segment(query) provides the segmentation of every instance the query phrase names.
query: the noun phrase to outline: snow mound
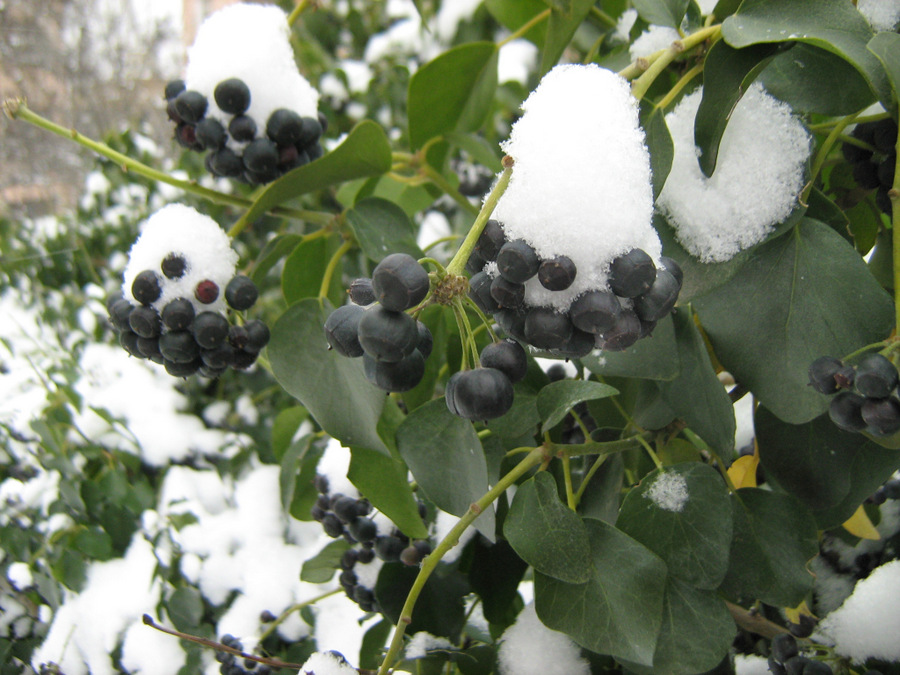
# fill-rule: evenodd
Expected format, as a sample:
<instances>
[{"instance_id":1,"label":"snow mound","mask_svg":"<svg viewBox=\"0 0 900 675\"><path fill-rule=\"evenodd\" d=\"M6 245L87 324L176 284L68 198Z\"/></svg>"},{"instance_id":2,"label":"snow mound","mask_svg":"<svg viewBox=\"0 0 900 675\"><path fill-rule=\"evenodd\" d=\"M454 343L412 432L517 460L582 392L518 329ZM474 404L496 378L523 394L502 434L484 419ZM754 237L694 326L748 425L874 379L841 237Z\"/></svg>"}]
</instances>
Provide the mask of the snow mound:
<instances>
[{"instance_id":1,"label":"snow mound","mask_svg":"<svg viewBox=\"0 0 900 675\"><path fill-rule=\"evenodd\" d=\"M504 632L498 654L500 675L587 675L591 672L588 662L580 656L580 648L564 633L549 629L539 621L533 603L526 606L520 613L515 623Z\"/></svg>"},{"instance_id":2,"label":"snow mound","mask_svg":"<svg viewBox=\"0 0 900 675\"><path fill-rule=\"evenodd\" d=\"M893 31L900 22L900 0L858 0L857 8L876 32L885 31Z\"/></svg>"}]
</instances>

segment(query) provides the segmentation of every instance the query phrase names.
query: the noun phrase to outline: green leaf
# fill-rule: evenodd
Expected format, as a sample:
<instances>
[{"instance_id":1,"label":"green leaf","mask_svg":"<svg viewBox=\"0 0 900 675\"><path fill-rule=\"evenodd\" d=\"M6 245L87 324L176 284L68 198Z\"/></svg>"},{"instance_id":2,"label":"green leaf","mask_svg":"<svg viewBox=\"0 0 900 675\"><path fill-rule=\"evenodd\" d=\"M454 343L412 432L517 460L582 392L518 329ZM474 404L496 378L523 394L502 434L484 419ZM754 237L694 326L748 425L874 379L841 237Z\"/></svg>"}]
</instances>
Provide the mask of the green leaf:
<instances>
[{"instance_id":1,"label":"green leaf","mask_svg":"<svg viewBox=\"0 0 900 675\"><path fill-rule=\"evenodd\" d=\"M318 298L325 270L332 256L342 243L340 235L334 234L328 237L319 237L301 242L285 260L282 276L282 290L287 304L293 304L304 298ZM337 273L332 275L330 286L327 295L335 303L344 293L341 283L341 274Z\"/></svg>"},{"instance_id":2,"label":"green leaf","mask_svg":"<svg viewBox=\"0 0 900 675\"><path fill-rule=\"evenodd\" d=\"M615 524L618 515L624 479L624 464L621 453L615 453L606 457L599 469L595 472L583 493L579 505L579 512L586 518L601 520L610 524Z\"/></svg>"},{"instance_id":3,"label":"green leaf","mask_svg":"<svg viewBox=\"0 0 900 675\"><path fill-rule=\"evenodd\" d=\"M453 146L463 150L475 161L494 173L502 172L501 156L498 146L485 140L482 136L475 134L468 134L451 132L444 135L447 141Z\"/></svg>"},{"instance_id":4,"label":"green leaf","mask_svg":"<svg viewBox=\"0 0 900 675\"><path fill-rule=\"evenodd\" d=\"M363 637L360 649L359 668L362 669L377 670L380 666L383 659L385 646L392 631L392 625L389 620L383 619L367 629Z\"/></svg>"},{"instance_id":5,"label":"green leaf","mask_svg":"<svg viewBox=\"0 0 900 675\"><path fill-rule=\"evenodd\" d=\"M676 414L684 419L688 426L708 444L719 452L728 453L733 449L736 426L732 402L717 376L711 361L704 341L697 328L690 307L676 308L673 318L676 342L681 370L674 380L659 382L659 387L664 399Z\"/></svg>"},{"instance_id":6,"label":"green leaf","mask_svg":"<svg viewBox=\"0 0 900 675\"><path fill-rule=\"evenodd\" d=\"M534 583L535 605L538 617L549 628L564 632L580 645L592 651L648 666L652 664L662 620L662 611L666 578L666 565L655 554L617 529L601 521L585 520L593 564L591 581L581 584L570 584L536 572Z\"/></svg>"},{"instance_id":7,"label":"green leaf","mask_svg":"<svg viewBox=\"0 0 900 675\"><path fill-rule=\"evenodd\" d=\"M267 242L257 257L250 274L251 279L258 285L262 284L268 272L283 258L291 253L303 239L303 235L295 234L283 234L276 236Z\"/></svg>"},{"instance_id":8,"label":"green leaf","mask_svg":"<svg viewBox=\"0 0 900 675\"><path fill-rule=\"evenodd\" d=\"M547 8L543 0L485 0L484 5L492 16L507 29L514 32ZM541 21L526 32L523 37L539 47L543 46L545 40L547 28L547 22Z\"/></svg>"},{"instance_id":9,"label":"green leaf","mask_svg":"<svg viewBox=\"0 0 900 675\"><path fill-rule=\"evenodd\" d=\"M520 558L506 540L501 539L492 544L480 537L475 537L472 542L473 553L468 575L472 589L481 598L484 616L492 624L508 625L508 621L518 595L518 587L528 567L527 563Z\"/></svg>"},{"instance_id":10,"label":"green leaf","mask_svg":"<svg viewBox=\"0 0 900 675\"><path fill-rule=\"evenodd\" d=\"M677 351L673 323L670 316L666 316L657 323L650 339L641 339L631 347L619 352L605 352L600 355L591 354L581 359L582 364L591 372L600 376L636 378L659 380L672 380L677 376L680 370L679 356Z\"/></svg>"},{"instance_id":11,"label":"green leaf","mask_svg":"<svg viewBox=\"0 0 900 675\"><path fill-rule=\"evenodd\" d=\"M796 607L812 588L813 578L806 566L809 560L818 553L817 527L813 516L799 501L787 495L756 488L739 489L731 498L734 523L734 534L731 546L729 570L720 589L734 599L759 600L777 607Z\"/></svg>"},{"instance_id":12,"label":"green leaf","mask_svg":"<svg viewBox=\"0 0 900 675\"><path fill-rule=\"evenodd\" d=\"M417 259L425 256L416 243L416 229L405 212L394 203L381 198L371 197L360 201L344 214L362 250L372 261L379 262L390 253L406 253Z\"/></svg>"},{"instance_id":13,"label":"green leaf","mask_svg":"<svg viewBox=\"0 0 900 675\"><path fill-rule=\"evenodd\" d=\"M645 142L649 151L651 164L651 175L654 200L658 197L664 186L672 165L674 154L674 145L662 111L646 99L641 102L640 109L640 125L645 133Z\"/></svg>"},{"instance_id":14,"label":"green leaf","mask_svg":"<svg viewBox=\"0 0 900 675\"><path fill-rule=\"evenodd\" d=\"M276 417L272 429L272 448L275 458L280 461L289 447L302 422L308 417L308 412L300 406L293 406L281 410Z\"/></svg>"},{"instance_id":15,"label":"green leaf","mask_svg":"<svg viewBox=\"0 0 900 675\"><path fill-rule=\"evenodd\" d=\"M879 32L867 43L867 49L874 54L885 70L891 85L898 99L900 99L900 35L892 32ZM893 106L887 106L890 108L896 106L896 99Z\"/></svg>"},{"instance_id":16,"label":"green leaf","mask_svg":"<svg viewBox=\"0 0 900 675\"><path fill-rule=\"evenodd\" d=\"M843 431L837 428L825 414L803 425L792 425L781 421L762 405L756 411L754 426L756 430L761 462L769 479L801 501L814 512L819 528L826 529L840 525L852 515L858 506L900 467L900 452L886 449L862 435Z\"/></svg>"},{"instance_id":17,"label":"green leaf","mask_svg":"<svg viewBox=\"0 0 900 675\"><path fill-rule=\"evenodd\" d=\"M786 52L776 55L760 75L759 80L770 94L787 103L798 113L817 113L830 116L844 116L863 109L874 102L875 98L867 82L857 69L838 55L815 46L806 44L797 44Z\"/></svg>"},{"instance_id":18,"label":"green leaf","mask_svg":"<svg viewBox=\"0 0 900 675\"><path fill-rule=\"evenodd\" d=\"M86 528L80 530L75 537L73 542L76 549L90 558L97 560L109 560L113 555L113 547L110 535L100 529Z\"/></svg>"},{"instance_id":19,"label":"green leaf","mask_svg":"<svg viewBox=\"0 0 900 675\"><path fill-rule=\"evenodd\" d=\"M575 584L585 583L590 580L592 569L591 553L584 524L579 516L560 501L555 480L546 472L541 472L519 486L504 522L504 535L518 555L537 571L559 580Z\"/></svg>"},{"instance_id":20,"label":"green leaf","mask_svg":"<svg viewBox=\"0 0 900 675\"><path fill-rule=\"evenodd\" d=\"M271 208L302 195L355 179L379 175L390 171L392 159L391 146L382 128L374 121L364 120L355 126L341 144L318 160L292 170L266 187L259 195L243 217L246 222L252 222Z\"/></svg>"},{"instance_id":21,"label":"green leaf","mask_svg":"<svg viewBox=\"0 0 900 675\"><path fill-rule=\"evenodd\" d=\"M874 33L865 19L852 4L843 0L794 0L787 2L780 0L744 0L738 10L722 23L722 36L731 47L739 48L754 44L798 41L827 50L846 60L860 72L883 104L891 107L891 93L884 70L878 60L866 47Z\"/></svg>"},{"instance_id":22,"label":"green leaf","mask_svg":"<svg viewBox=\"0 0 900 675\"><path fill-rule=\"evenodd\" d=\"M694 588L680 580L670 577L666 583L662 625L652 668L628 663L628 671L643 675L655 673L665 673L673 675L691 675L713 670L727 654L736 633L735 623L724 601L713 591Z\"/></svg>"},{"instance_id":23,"label":"green leaf","mask_svg":"<svg viewBox=\"0 0 900 675\"><path fill-rule=\"evenodd\" d=\"M87 578L87 564L83 555L67 548L62 551L57 559L52 563L51 568L53 577L67 588L77 593L81 591Z\"/></svg>"},{"instance_id":24,"label":"green leaf","mask_svg":"<svg viewBox=\"0 0 900 675\"><path fill-rule=\"evenodd\" d=\"M456 640L465 622L465 608L463 599L469 590L464 576L455 569L445 564L439 564L426 582L416 602L411 622L407 628L408 635L422 631ZM376 598L383 614L395 624L399 621L401 611L410 590L418 575L418 569L399 563L385 563L381 569L375 589Z\"/></svg>"},{"instance_id":25,"label":"green leaf","mask_svg":"<svg viewBox=\"0 0 900 675\"><path fill-rule=\"evenodd\" d=\"M167 614L177 629L183 632L192 632L198 627L203 616L204 608L203 599L199 590L191 586L181 586L175 590L166 602Z\"/></svg>"},{"instance_id":26,"label":"green leaf","mask_svg":"<svg viewBox=\"0 0 900 675\"><path fill-rule=\"evenodd\" d=\"M288 512L293 517L299 520L308 521L312 519L311 510L318 497L318 492L315 485L315 480L318 464L325 450L324 443L317 443L310 436L298 440L286 453L281 464L280 481L282 489L282 500Z\"/></svg>"},{"instance_id":27,"label":"green leaf","mask_svg":"<svg viewBox=\"0 0 900 675\"><path fill-rule=\"evenodd\" d=\"M480 127L490 109L497 86L497 67L499 50L494 42L471 42L451 48L417 70L410 80L407 106L410 142L412 149L418 149L431 139L453 131L469 132Z\"/></svg>"},{"instance_id":28,"label":"green leaf","mask_svg":"<svg viewBox=\"0 0 900 675\"><path fill-rule=\"evenodd\" d=\"M488 421L487 426L492 432L503 438L517 438L529 434L533 434L537 425L540 421L540 416L537 409L537 393L522 382L514 384L514 400L512 408L503 416Z\"/></svg>"},{"instance_id":29,"label":"green leaf","mask_svg":"<svg viewBox=\"0 0 900 675\"><path fill-rule=\"evenodd\" d=\"M313 557L304 561L301 568L300 581L319 584L330 582L336 570L340 568L340 563L344 552L350 548L350 544L343 539L338 539L329 543Z\"/></svg>"},{"instance_id":30,"label":"green leaf","mask_svg":"<svg viewBox=\"0 0 900 675\"><path fill-rule=\"evenodd\" d=\"M777 46L765 44L751 46L744 49L735 49L723 41L718 41L710 48L705 60L702 98L696 115L694 132L695 142L700 154L698 160L701 169L706 176L712 176L715 169L720 142L732 112L749 86L778 50Z\"/></svg>"},{"instance_id":31,"label":"green leaf","mask_svg":"<svg viewBox=\"0 0 900 675\"><path fill-rule=\"evenodd\" d=\"M728 568L728 552L732 536L732 521L727 490L718 471L707 465L697 462L690 462L655 471L643 478L639 486L629 492L622 504L616 526L662 558L668 567L670 576L700 589L714 589L719 586ZM684 499L680 509L670 508L681 502L682 490Z\"/></svg>"},{"instance_id":32,"label":"green leaf","mask_svg":"<svg viewBox=\"0 0 900 675\"><path fill-rule=\"evenodd\" d=\"M550 16L547 22L547 32L542 51L540 74L544 74L556 65L571 40L577 29L582 23L594 4L594 0L566 0L565 7L559 6L552 7Z\"/></svg>"},{"instance_id":33,"label":"green leaf","mask_svg":"<svg viewBox=\"0 0 900 675\"><path fill-rule=\"evenodd\" d=\"M608 385L593 381L575 380L561 380L549 384L541 389L537 397L537 410L543 422L542 432L545 432L559 424L574 405L583 401L605 398L619 393L616 389Z\"/></svg>"},{"instance_id":34,"label":"green leaf","mask_svg":"<svg viewBox=\"0 0 900 675\"><path fill-rule=\"evenodd\" d=\"M690 0L634 0L634 7L642 18L649 24L672 27L676 29L680 28L682 20L687 10Z\"/></svg>"},{"instance_id":35,"label":"green leaf","mask_svg":"<svg viewBox=\"0 0 900 675\"><path fill-rule=\"evenodd\" d=\"M461 517L468 511L470 505L484 495L488 489L486 460L478 437L471 423L450 413L443 399L437 399L421 406L410 413L397 430L396 438L400 453L426 497L442 510ZM488 507L474 522L475 527L490 540L494 540L494 510Z\"/></svg>"},{"instance_id":36,"label":"green leaf","mask_svg":"<svg viewBox=\"0 0 900 675\"><path fill-rule=\"evenodd\" d=\"M299 400L323 429L346 446L357 445L388 453L375 428L384 404L384 393L372 386L365 378L361 360L344 357L329 349L325 339L323 326L328 312L316 299L306 298L289 307L273 326L271 339L267 349L274 376L285 390Z\"/></svg>"},{"instance_id":37,"label":"green leaf","mask_svg":"<svg viewBox=\"0 0 900 675\"><path fill-rule=\"evenodd\" d=\"M781 419L798 425L822 414L828 401L808 386L807 366L817 357L829 354L843 355L886 337L893 326L893 306L890 298L878 285L855 250L827 225L805 218L792 232L760 246L729 282L693 303L721 364Z\"/></svg>"},{"instance_id":38,"label":"green leaf","mask_svg":"<svg viewBox=\"0 0 900 675\"><path fill-rule=\"evenodd\" d=\"M418 513L417 502L407 479L407 469L402 463L384 454L361 447L352 447L348 478L372 504L377 509L389 518L406 536L416 539L428 538L428 533Z\"/></svg>"}]
</instances>

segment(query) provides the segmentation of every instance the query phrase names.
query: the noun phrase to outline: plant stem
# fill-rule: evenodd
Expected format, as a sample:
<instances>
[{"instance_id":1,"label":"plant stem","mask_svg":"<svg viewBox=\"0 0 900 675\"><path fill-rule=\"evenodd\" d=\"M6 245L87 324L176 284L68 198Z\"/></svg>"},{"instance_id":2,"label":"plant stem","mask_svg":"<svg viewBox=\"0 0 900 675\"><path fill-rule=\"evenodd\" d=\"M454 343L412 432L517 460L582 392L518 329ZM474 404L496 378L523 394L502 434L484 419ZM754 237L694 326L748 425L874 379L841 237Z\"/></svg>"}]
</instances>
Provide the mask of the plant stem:
<instances>
[{"instance_id":1,"label":"plant stem","mask_svg":"<svg viewBox=\"0 0 900 675\"><path fill-rule=\"evenodd\" d=\"M575 495L575 501L576 507L580 502L589 482L598 469L600 468L605 461L608 455L601 455L596 459L587 473L583 478Z\"/></svg>"},{"instance_id":2,"label":"plant stem","mask_svg":"<svg viewBox=\"0 0 900 675\"><path fill-rule=\"evenodd\" d=\"M695 77L703 72L704 66L702 62L695 65L684 74L672 88L656 105L657 110L663 110L668 107L681 92Z\"/></svg>"},{"instance_id":3,"label":"plant stem","mask_svg":"<svg viewBox=\"0 0 900 675\"><path fill-rule=\"evenodd\" d=\"M656 468L661 471L664 469L663 465L657 454L650 445L648 441L640 436L637 437L637 438L653 462Z\"/></svg>"},{"instance_id":4,"label":"plant stem","mask_svg":"<svg viewBox=\"0 0 900 675\"><path fill-rule=\"evenodd\" d=\"M577 504L573 490L573 487L571 475L571 461L569 455L563 455L562 459L565 490L568 507L573 511L577 511Z\"/></svg>"},{"instance_id":5,"label":"plant stem","mask_svg":"<svg viewBox=\"0 0 900 675\"><path fill-rule=\"evenodd\" d=\"M310 599L293 605L289 607L285 610L267 626L266 630L259 636L258 642L261 643L270 635L274 632L277 627L283 622L293 613L299 611L308 606L311 606L324 599L340 593L342 589L338 588L321 594Z\"/></svg>"},{"instance_id":6,"label":"plant stem","mask_svg":"<svg viewBox=\"0 0 900 675\"><path fill-rule=\"evenodd\" d=\"M287 22L289 26L293 26L293 25L298 19L300 15L307 7L310 3L310 0L299 0L299 1L290 14L287 18Z\"/></svg>"},{"instance_id":7,"label":"plant stem","mask_svg":"<svg viewBox=\"0 0 900 675\"><path fill-rule=\"evenodd\" d=\"M632 94L637 100L641 100L657 77L681 54L709 39L717 39L721 32L721 25L716 25L703 28L679 40L674 41L670 47L658 53L648 69L632 83Z\"/></svg>"},{"instance_id":8,"label":"plant stem","mask_svg":"<svg viewBox=\"0 0 900 675\"><path fill-rule=\"evenodd\" d=\"M335 252L329 262L324 272L319 292L319 299L326 298L333 275L338 263L345 253L351 249L353 245L349 240L345 240Z\"/></svg>"},{"instance_id":9,"label":"plant stem","mask_svg":"<svg viewBox=\"0 0 900 675\"><path fill-rule=\"evenodd\" d=\"M28 108L23 99L8 99L3 104L4 111L9 118L15 120L20 119L64 138L68 138L119 165L124 172L132 172L154 181L165 183L213 202L241 208L248 208L253 204L252 200L203 187L192 181L180 180L117 151L108 145L89 138L72 129L67 129L41 116ZM282 207L274 207L269 211L274 215L321 224L331 221L332 215L320 212Z\"/></svg>"},{"instance_id":10,"label":"plant stem","mask_svg":"<svg viewBox=\"0 0 900 675\"><path fill-rule=\"evenodd\" d=\"M422 175L448 195L459 205L465 210L474 215L478 214L478 208L473 205L469 200L450 184L444 176L426 162L422 162L418 168Z\"/></svg>"},{"instance_id":11,"label":"plant stem","mask_svg":"<svg viewBox=\"0 0 900 675\"><path fill-rule=\"evenodd\" d=\"M451 261L447 266L447 273L453 275L460 275L464 269L465 264L472 252L483 229L500 198L507 188L512 174L513 160L508 156L503 159L504 170L485 201L470 230Z\"/></svg>"},{"instance_id":12,"label":"plant stem","mask_svg":"<svg viewBox=\"0 0 900 675\"><path fill-rule=\"evenodd\" d=\"M541 446L531 450L527 456L508 473L499 480L497 484L473 504L430 554L423 560L418 574L404 604L388 650L377 675L386 675L400 652L406 628L412 620L412 612L419 595L431 573L435 570L441 559L451 548L457 544L462 533L472 524L474 520L522 476L533 467L541 463L545 457L545 448Z\"/></svg>"},{"instance_id":13,"label":"plant stem","mask_svg":"<svg viewBox=\"0 0 900 675\"><path fill-rule=\"evenodd\" d=\"M845 128L857 118L858 114L846 116L837 123L822 143L813 161L810 172L810 177L799 198L800 205L806 206L808 202L809 196L817 178L823 166L827 156Z\"/></svg>"},{"instance_id":14,"label":"plant stem","mask_svg":"<svg viewBox=\"0 0 900 675\"><path fill-rule=\"evenodd\" d=\"M549 7L534 16L515 31L505 38L497 43L497 48L500 48L512 41L521 37L539 23L549 18L551 11Z\"/></svg>"}]
</instances>

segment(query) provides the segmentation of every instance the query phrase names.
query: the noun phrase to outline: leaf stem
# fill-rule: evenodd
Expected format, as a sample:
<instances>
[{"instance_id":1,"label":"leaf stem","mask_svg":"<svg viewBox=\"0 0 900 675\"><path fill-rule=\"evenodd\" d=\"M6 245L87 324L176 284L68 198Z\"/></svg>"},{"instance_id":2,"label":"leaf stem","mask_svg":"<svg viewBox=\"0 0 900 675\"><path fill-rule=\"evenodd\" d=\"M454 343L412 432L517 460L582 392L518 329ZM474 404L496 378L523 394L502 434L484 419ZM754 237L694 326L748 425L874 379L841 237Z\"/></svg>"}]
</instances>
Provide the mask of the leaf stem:
<instances>
[{"instance_id":1,"label":"leaf stem","mask_svg":"<svg viewBox=\"0 0 900 675\"><path fill-rule=\"evenodd\" d=\"M810 171L810 177L799 197L799 203L805 207L808 203L808 199L817 178L823 166L827 156L845 128L856 120L858 113L845 117L837 123L822 143L813 161Z\"/></svg>"},{"instance_id":2,"label":"leaf stem","mask_svg":"<svg viewBox=\"0 0 900 675\"><path fill-rule=\"evenodd\" d=\"M513 162L512 157L506 156L503 160L504 170L486 199L471 228L453 258L447 266L447 273L453 275L460 275L464 269L465 264L472 252L483 229L500 198L507 188L512 174Z\"/></svg>"},{"instance_id":3,"label":"leaf stem","mask_svg":"<svg viewBox=\"0 0 900 675\"><path fill-rule=\"evenodd\" d=\"M398 623L395 629L390 646L378 671L378 675L386 675L399 654L403 644L403 639L407 625L412 622L412 612L416 602L426 582L439 563L441 559L451 548L457 544L462 533L473 523L475 519L531 468L544 461L546 449L541 446L531 450L528 455L509 472L499 480L497 484L471 506L433 551L423 561L417 576L402 608Z\"/></svg>"},{"instance_id":4,"label":"leaf stem","mask_svg":"<svg viewBox=\"0 0 900 675\"><path fill-rule=\"evenodd\" d=\"M318 296L320 300L326 297L333 275L338 263L345 253L351 249L353 245L350 240L345 240L335 252L329 261L327 266L324 272Z\"/></svg>"},{"instance_id":5,"label":"leaf stem","mask_svg":"<svg viewBox=\"0 0 900 675\"><path fill-rule=\"evenodd\" d=\"M290 606L285 610L269 624L264 632L260 634L258 641L261 643L275 631L277 627L289 617L293 613L315 604L319 601L340 593L342 589L338 588L321 594L310 599Z\"/></svg>"},{"instance_id":6,"label":"leaf stem","mask_svg":"<svg viewBox=\"0 0 900 675\"><path fill-rule=\"evenodd\" d=\"M564 454L562 458L564 480L567 503L568 507L573 511L577 511L577 503L575 499L571 474L571 460L569 456Z\"/></svg>"},{"instance_id":7,"label":"leaf stem","mask_svg":"<svg viewBox=\"0 0 900 675\"><path fill-rule=\"evenodd\" d=\"M695 65L684 74L672 88L655 106L657 110L663 110L668 107L681 92L695 77L703 72L704 66L702 62Z\"/></svg>"},{"instance_id":8,"label":"leaf stem","mask_svg":"<svg viewBox=\"0 0 900 675\"><path fill-rule=\"evenodd\" d=\"M449 196L466 211L476 216L479 210L469 200L450 184L448 180L439 172L426 162L422 162L418 168L419 172L426 178Z\"/></svg>"},{"instance_id":9,"label":"leaf stem","mask_svg":"<svg viewBox=\"0 0 900 675\"><path fill-rule=\"evenodd\" d=\"M678 56L709 39L716 40L721 34L721 24L703 28L681 39L675 41L667 48L656 53L647 59L651 65L632 83L632 94L637 100L641 100L655 80Z\"/></svg>"},{"instance_id":10,"label":"leaf stem","mask_svg":"<svg viewBox=\"0 0 900 675\"><path fill-rule=\"evenodd\" d=\"M89 138L72 129L65 128L43 117L31 110L23 99L9 99L4 102L3 107L7 116L13 120L20 119L64 138L70 139L117 164L125 172L132 172L152 180L170 185L213 202L240 208L249 208L253 202L249 199L224 193L200 186L196 182L177 179L166 173L158 170L115 150L108 145ZM333 217L329 214L313 211L279 207L269 209L272 214L293 219L323 224Z\"/></svg>"},{"instance_id":11,"label":"leaf stem","mask_svg":"<svg viewBox=\"0 0 900 675\"><path fill-rule=\"evenodd\" d=\"M576 507L580 502L587 487L592 477L605 461L608 455L599 455L583 478L575 495L575 501Z\"/></svg>"},{"instance_id":12,"label":"leaf stem","mask_svg":"<svg viewBox=\"0 0 900 675\"><path fill-rule=\"evenodd\" d=\"M310 0L299 0L299 1L290 14L287 18L287 22L289 26L293 26L293 25L298 19L300 15L310 4Z\"/></svg>"},{"instance_id":13,"label":"leaf stem","mask_svg":"<svg viewBox=\"0 0 900 675\"><path fill-rule=\"evenodd\" d=\"M496 43L498 49L502 47L510 42L523 36L535 26L545 20L548 19L551 13L551 9L549 7L537 14L505 38Z\"/></svg>"}]
</instances>

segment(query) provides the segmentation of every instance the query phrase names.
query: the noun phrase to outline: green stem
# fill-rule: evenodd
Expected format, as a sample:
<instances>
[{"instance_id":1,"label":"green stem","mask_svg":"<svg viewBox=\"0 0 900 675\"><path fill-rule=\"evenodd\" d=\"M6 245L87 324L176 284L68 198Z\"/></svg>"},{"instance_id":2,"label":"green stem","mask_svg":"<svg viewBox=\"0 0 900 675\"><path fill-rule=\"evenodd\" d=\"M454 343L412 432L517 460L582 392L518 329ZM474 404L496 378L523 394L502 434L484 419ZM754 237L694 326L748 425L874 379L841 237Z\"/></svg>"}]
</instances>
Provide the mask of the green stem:
<instances>
[{"instance_id":1,"label":"green stem","mask_svg":"<svg viewBox=\"0 0 900 675\"><path fill-rule=\"evenodd\" d=\"M843 124L843 118L838 119L811 125L807 127L809 131L816 133L828 131L838 124ZM889 114L885 112L875 114L854 116L854 119L857 124L861 124L889 118Z\"/></svg>"},{"instance_id":2,"label":"green stem","mask_svg":"<svg viewBox=\"0 0 900 675\"><path fill-rule=\"evenodd\" d=\"M828 155L842 133L844 129L856 119L858 115L849 115L838 122L825 139L817 152L812 164L810 172L810 178L799 198L800 205L807 205L811 191Z\"/></svg>"},{"instance_id":3,"label":"green stem","mask_svg":"<svg viewBox=\"0 0 900 675\"><path fill-rule=\"evenodd\" d=\"M453 299L454 310L458 312L465 331L464 346L464 350L467 346L471 350L471 354L473 359L473 364L477 366L480 360L472 329L461 298L458 296Z\"/></svg>"},{"instance_id":4,"label":"green stem","mask_svg":"<svg viewBox=\"0 0 900 675\"><path fill-rule=\"evenodd\" d=\"M661 461L656 453L650 445L648 441L640 436L637 437L637 438L651 459L658 470L662 470L664 468Z\"/></svg>"},{"instance_id":5,"label":"green stem","mask_svg":"<svg viewBox=\"0 0 900 675\"><path fill-rule=\"evenodd\" d=\"M329 261L323 275L318 297L321 299L326 297L333 275L338 263L345 253L351 249L353 245L349 240L345 240L339 248L335 252Z\"/></svg>"},{"instance_id":6,"label":"green stem","mask_svg":"<svg viewBox=\"0 0 900 675\"><path fill-rule=\"evenodd\" d=\"M468 295L462 297L464 304L464 308L467 307L473 310L477 315L481 321L483 326L487 329L492 339L492 341L497 342L498 338L492 327L492 321L487 316Z\"/></svg>"},{"instance_id":7,"label":"green stem","mask_svg":"<svg viewBox=\"0 0 900 675\"><path fill-rule=\"evenodd\" d=\"M453 199L459 205L465 210L475 216L478 212L478 208L472 204L469 200L450 184L448 180L439 172L424 161L419 167L419 171L431 182Z\"/></svg>"},{"instance_id":8,"label":"green stem","mask_svg":"<svg viewBox=\"0 0 900 675\"><path fill-rule=\"evenodd\" d=\"M665 110L681 92L695 77L703 72L704 66L703 62L697 64L687 71L672 88L656 105L657 110Z\"/></svg>"},{"instance_id":9,"label":"green stem","mask_svg":"<svg viewBox=\"0 0 900 675\"><path fill-rule=\"evenodd\" d=\"M523 36L536 25L549 18L551 11L549 7L536 15L508 36L497 43L497 48L499 49L510 42Z\"/></svg>"},{"instance_id":10,"label":"green stem","mask_svg":"<svg viewBox=\"0 0 900 675\"><path fill-rule=\"evenodd\" d=\"M449 236L442 237L432 242L425 246L422 250L427 253L430 250L443 243L454 241L460 238L460 235L447 235Z\"/></svg>"},{"instance_id":11,"label":"green stem","mask_svg":"<svg viewBox=\"0 0 900 675\"><path fill-rule=\"evenodd\" d=\"M607 455L601 455L596 459L587 473L584 477L575 495L575 501L577 507L581 500L589 482L593 476L606 460Z\"/></svg>"},{"instance_id":12,"label":"green stem","mask_svg":"<svg viewBox=\"0 0 900 675\"><path fill-rule=\"evenodd\" d=\"M551 449L560 457L565 455L572 457L595 454L604 456L641 448L641 441L652 437L647 432L619 440L602 442L592 441L580 444L551 445Z\"/></svg>"},{"instance_id":13,"label":"green stem","mask_svg":"<svg viewBox=\"0 0 900 675\"><path fill-rule=\"evenodd\" d=\"M63 127L41 116L29 109L23 99L9 99L4 102L3 107L7 116L14 120L19 119L64 138L70 139L119 165L123 171L135 173L149 179L164 183L183 190L213 202L241 208L249 208L253 204L252 200L203 187L192 181L180 180L144 164L115 150L106 144L91 139L74 130ZM332 219L331 215L320 212L280 207L274 207L268 211L275 215L324 225Z\"/></svg>"},{"instance_id":14,"label":"green stem","mask_svg":"<svg viewBox=\"0 0 900 675\"><path fill-rule=\"evenodd\" d=\"M486 509L522 476L545 459L545 448L541 446L531 450L527 456L508 473L500 479L496 485L472 505L445 537L423 561L418 574L404 604L387 653L378 671L378 675L386 675L401 651L406 628L412 620L412 612L419 596L426 582L445 554L458 543L460 537L481 513Z\"/></svg>"},{"instance_id":15,"label":"green stem","mask_svg":"<svg viewBox=\"0 0 900 675\"><path fill-rule=\"evenodd\" d=\"M577 511L577 504L574 493L571 475L571 461L569 455L563 455L562 459L565 490L568 507L573 511Z\"/></svg>"},{"instance_id":16,"label":"green stem","mask_svg":"<svg viewBox=\"0 0 900 675\"><path fill-rule=\"evenodd\" d=\"M447 274L459 276L462 272L468 259L472 252L483 229L500 198L507 188L512 174L513 165L511 158L504 157L504 170L500 177L485 201L470 230L451 261L447 266Z\"/></svg>"},{"instance_id":17,"label":"green stem","mask_svg":"<svg viewBox=\"0 0 900 675\"><path fill-rule=\"evenodd\" d=\"M703 28L681 39L674 41L671 46L657 53L645 72L632 83L632 94L637 100L641 100L655 80L678 56L709 39L716 40L721 34L721 25L716 25Z\"/></svg>"},{"instance_id":18,"label":"green stem","mask_svg":"<svg viewBox=\"0 0 900 675\"><path fill-rule=\"evenodd\" d=\"M306 9L309 4L309 0L300 0L291 12L287 19L288 26L292 26L297 21L301 13Z\"/></svg>"},{"instance_id":19,"label":"green stem","mask_svg":"<svg viewBox=\"0 0 900 675\"><path fill-rule=\"evenodd\" d=\"M324 599L340 593L342 589L335 589L321 594L311 599L290 606L268 625L265 631L259 637L258 642L261 643L274 632L279 625L283 622L292 614L316 603Z\"/></svg>"}]
</instances>

